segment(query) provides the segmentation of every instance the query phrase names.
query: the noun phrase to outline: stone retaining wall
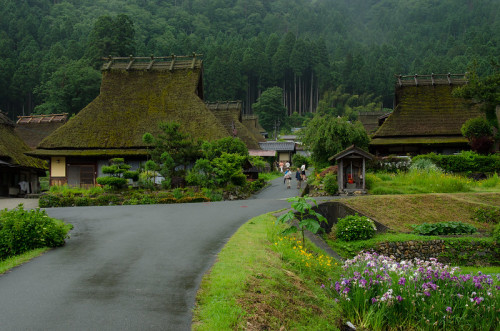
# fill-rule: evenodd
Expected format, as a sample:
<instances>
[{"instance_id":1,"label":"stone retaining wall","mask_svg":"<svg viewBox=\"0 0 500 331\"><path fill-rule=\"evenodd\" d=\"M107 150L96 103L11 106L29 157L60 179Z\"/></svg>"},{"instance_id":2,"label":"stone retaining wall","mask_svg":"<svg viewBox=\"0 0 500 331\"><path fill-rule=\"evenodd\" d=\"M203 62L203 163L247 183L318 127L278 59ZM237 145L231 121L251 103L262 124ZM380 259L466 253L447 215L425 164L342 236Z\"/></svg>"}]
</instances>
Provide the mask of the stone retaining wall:
<instances>
[{"instance_id":1,"label":"stone retaining wall","mask_svg":"<svg viewBox=\"0 0 500 331\"><path fill-rule=\"evenodd\" d=\"M431 240L429 241L388 242L377 244L375 251L380 254L388 256L392 256L398 260L411 260L415 258L426 260L430 258L437 258L439 262L446 263L450 263L464 265L498 265L500 259L498 245L488 244L473 241L469 242L462 242L456 241L454 242L442 240Z\"/></svg>"}]
</instances>

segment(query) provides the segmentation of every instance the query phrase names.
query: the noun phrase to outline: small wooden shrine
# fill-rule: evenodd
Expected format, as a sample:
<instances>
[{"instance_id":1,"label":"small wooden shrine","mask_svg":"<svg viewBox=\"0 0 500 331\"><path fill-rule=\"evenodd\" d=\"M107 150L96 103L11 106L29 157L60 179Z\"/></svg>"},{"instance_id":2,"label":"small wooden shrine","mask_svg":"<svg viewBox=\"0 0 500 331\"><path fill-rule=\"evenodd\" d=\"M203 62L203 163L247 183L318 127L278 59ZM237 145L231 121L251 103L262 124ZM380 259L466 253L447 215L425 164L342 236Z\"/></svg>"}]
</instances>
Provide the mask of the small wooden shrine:
<instances>
[{"instance_id":1,"label":"small wooden shrine","mask_svg":"<svg viewBox=\"0 0 500 331\"><path fill-rule=\"evenodd\" d=\"M366 193L365 178L366 160L371 160L375 157L373 155L353 145L343 151L329 158L330 163L336 162L338 166L338 170L337 177L339 189L339 193L353 193L355 192Z\"/></svg>"}]
</instances>

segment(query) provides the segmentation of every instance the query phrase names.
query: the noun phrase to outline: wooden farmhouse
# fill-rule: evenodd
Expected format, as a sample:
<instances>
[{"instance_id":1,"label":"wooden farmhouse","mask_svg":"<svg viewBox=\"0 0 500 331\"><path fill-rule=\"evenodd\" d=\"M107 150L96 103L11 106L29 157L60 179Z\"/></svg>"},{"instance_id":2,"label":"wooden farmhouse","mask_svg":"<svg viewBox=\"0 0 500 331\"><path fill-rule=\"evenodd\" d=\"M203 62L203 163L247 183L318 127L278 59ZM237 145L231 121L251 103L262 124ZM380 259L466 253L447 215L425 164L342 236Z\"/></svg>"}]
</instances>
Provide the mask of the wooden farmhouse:
<instances>
[{"instance_id":1,"label":"wooden farmhouse","mask_svg":"<svg viewBox=\"0 0 500 331\"><path fill-rule=\"evenodd\" d=\"M259 144L260 148L264 151L270 151L275 154L277 162L283 161L284 162L292 162L292 158L296 151L296 146L295 142L286 142L270 141L265 142L260 142Z\"/></svg>"},{"instance_id":2,"label":"wooden farmhouse","mask_svg":"<svg viewBox=\"0 0 500 331\"><path fill-rule=\"evenodd\" d=\"M39 184L38 177L45 176L46 166L46 162L42 160L25 155L24 153L31 150L29 146L15 133L15 125L4 113L0 112L0 196L16 196L23 194L38 193L39 189Z\"/></svg>"},{"instance_id":3,"label":"wooden farmhouse","mask_svg":"<svg viewBox=\"0 0 500 331\"><path fill-rule=\"evenodd\" d=\"M461 135L461 127L469 119L483 115L478 108L471 108L467 106L463 99L452 97L452 90L467 83L464 75L433 75L426 76L397 76L397 82L395 92L394 110L386 119L372 137L369 150L375 155L404 155L409 154L414 155L434 152L440 154L451 154L464 150L470 150L467 139Z\"/></svg>"},{"instance_id":4,"label":"wooden farmhouse","mask_svg":"<svg viewBox=\"0 0 500 331\"><path fill-rule=\"evenodd\" d=\"M196 139L213 140L233 135L229 131L206 106L203 100L203 64L201 59L194 54L189 57L152 57L108 58L102 67L102 81L99 96L61 127L45 138L31 155L49 160L50 166L50 185L90 186L95 185L97 176L103 176L102 167L108 164L110 158L121 157L136 170L148 156L148 146L141 140L144 133L161 134L158 126L159 122L174 121L181 123L181 130L190 134Z\"/></svg>"},{"instance_id":5,"label":"wooden farmhouse","mask_svg":"<svg viewBox=\"0 0 500 331\"><path fill-rule=\"evenodd\" d=\"M257 130L253 130L242 123L242 105L241 101L227 101L225 102L207 102L206 105L213 113L225 128L230 132L233 137L237 137L245 143L248 149L259 149L259 142L265 141L265 139Z\"/></svg>"}]
</instances>

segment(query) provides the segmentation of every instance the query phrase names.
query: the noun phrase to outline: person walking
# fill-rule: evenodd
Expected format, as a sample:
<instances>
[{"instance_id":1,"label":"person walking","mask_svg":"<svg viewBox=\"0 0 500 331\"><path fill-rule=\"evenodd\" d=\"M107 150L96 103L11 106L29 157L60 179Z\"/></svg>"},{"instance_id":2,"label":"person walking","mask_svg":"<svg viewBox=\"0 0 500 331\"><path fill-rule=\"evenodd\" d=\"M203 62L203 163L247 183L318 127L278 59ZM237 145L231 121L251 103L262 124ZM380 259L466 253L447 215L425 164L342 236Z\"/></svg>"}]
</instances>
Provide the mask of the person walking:
<instances>
[{"instance_id":1,"label":"person walking","mask_svg":"<svg viewBox=\"0 0 500 331\"><path fill-rule=\"evenodd\" d=\"M300 168L297 168L296 174L295 175L297 182L297 189L301 189L302 180L303 180L302 174Z\"/></svg>"},{"instance_id":2,"label":"person walking","mask_svg":"<svg viewBox=\"0 0 500 331\"><path fill-rule=\"evenodd\" d=\"M300 169L301 170L302 180L305 181L306 179L306 166L307 165L303 164Z\"/></svg>"},{"instance_id":3,"label":"person walking","mask_svg":"<svg viewBox=\"0 0 500 331\"><path fill-rule=\"evenodd\" d=\"M287 189L290 189L291 187L291 173L290 169L287 168L285 173L284 176L284 180L287 186Z\"/></svg>"}]
</instances>

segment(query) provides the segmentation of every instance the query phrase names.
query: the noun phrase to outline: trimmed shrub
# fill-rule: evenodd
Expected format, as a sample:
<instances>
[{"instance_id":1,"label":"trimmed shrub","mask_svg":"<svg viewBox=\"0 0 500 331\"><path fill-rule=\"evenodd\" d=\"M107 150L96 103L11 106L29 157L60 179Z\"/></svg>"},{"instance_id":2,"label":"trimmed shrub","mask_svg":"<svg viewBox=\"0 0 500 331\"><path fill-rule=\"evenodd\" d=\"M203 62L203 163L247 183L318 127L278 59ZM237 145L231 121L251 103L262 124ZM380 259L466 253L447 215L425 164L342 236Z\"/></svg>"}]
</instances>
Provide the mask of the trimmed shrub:
<instances>
[{"instance_id":1,"label":"trimmed shrub","mask_svg":"<svg viewBox=\"0 0 500 331\"><path fill-rule=\"evenodd\" d=\"M231 183L237 186L244 186L246 183L246 176L242 173L235 173L237 174L233 174L230 179Z\"/></svg>"},{"instance_id":2,"label":"trimmed shrub","mask_svg":"<svg viewBox=\"0 0 500 331\"><path fill-rule=\"evenodd\" d=\"M343 218L339 219L336 225L336 237L341 240L345 241L360 240L364 240L372 238L374 236L376 229L374 222L365 216L360 216L356 213L355 215L349 215Z\"/></svg>"},{"instance_id":3,"label":"trimmed shrub","mask_svg":"<svg viewBox=\"0 0 500 331\"><path fill-rule=\"evenodd\" d=\"M114 177L108 176L110 177L98 177L96 180L98 184L105 186L109 186L114 188L117 189L125 186L128 182L126 178Z\"/></svg>"},{"instance_id":4,"label":"trimmed shrub","mask_svg":"<svg viewBox=\"0 0 500 331\"><path fill-rule=\"evenodd\" d=\"M414 230L413 232L420 235L449 235L472 234L477 232L477 228L471 225L460 222L450 221L451 222L428 223L424 223L420 225L411 225Z\"/></svg>"},{"instance_id":5,"label":"trimmed shrub","mask_svg":"<svg viewBox=\"0 0 500 331\"><path fill-rule=\"evenodd\" d=\"M39 199L39 207L42 208L57 207L61 207L61 197L59 196L48 193L49 194L42 194Z\"/></svg>"},{"instance_id":6,"label":"trimmed shrub","mask_svg":"<svg viewBox=\"0 0 500 331\"><path fill-rule=\"evenodd\" d=\"M0 259L15 255L21 254L29 250L44 247L55 247L64 245L65 239L72 226L56 219L48 217L45 211L40 209L32 210L24 210L22 204L12 211L4 210L0 211Z\"/></svg>"},{"instance_id":7,"label":"trimmed shrub","mask_svg":"<svg viewBox=\"0 0 500 331\"><path fill-rule=\"evenodd\" d=\"M75 197L74 200L74 205L77 206L90 206L92 202L90 198L86 197Z\"/></svg>"},{"instance_id":8,"label":"trimmed shrub","mask_svg":"<svg viewBox=\"0 0 500 331\"><path fill-rule=\"evenodd\" d=\"M328 173L324 178L323 181L324 189L328 194L333 195L337 194L338 192L338 187L337 176L332 173Z\"/></svg>"}]
</instances>

